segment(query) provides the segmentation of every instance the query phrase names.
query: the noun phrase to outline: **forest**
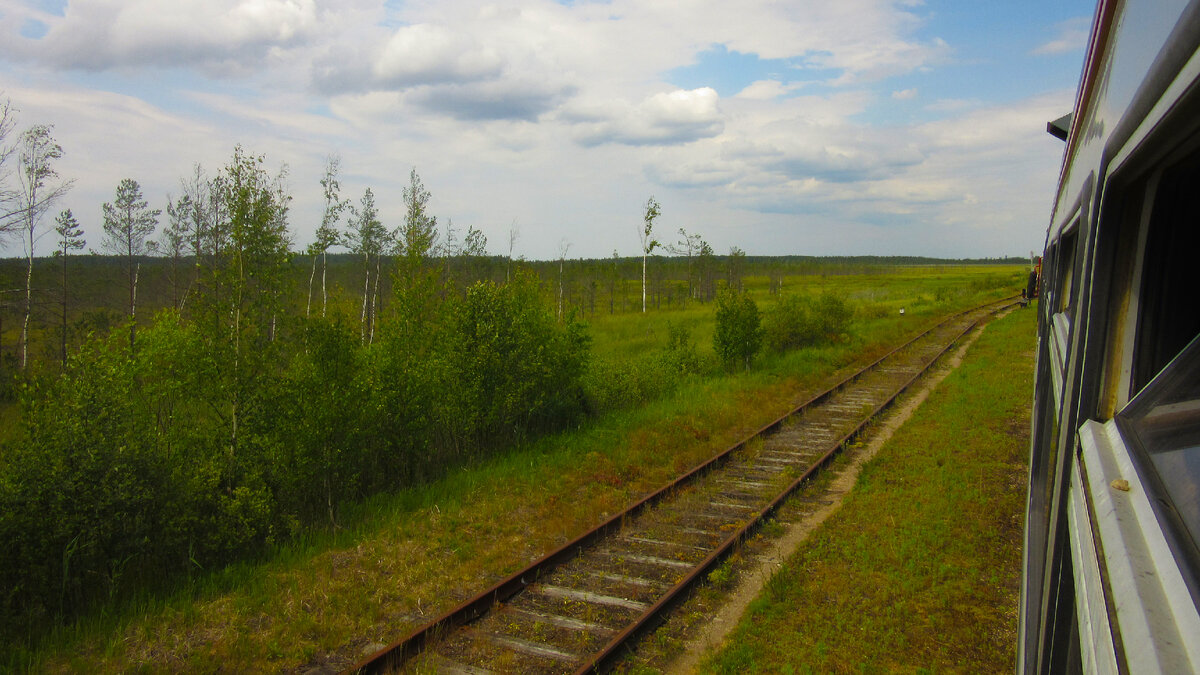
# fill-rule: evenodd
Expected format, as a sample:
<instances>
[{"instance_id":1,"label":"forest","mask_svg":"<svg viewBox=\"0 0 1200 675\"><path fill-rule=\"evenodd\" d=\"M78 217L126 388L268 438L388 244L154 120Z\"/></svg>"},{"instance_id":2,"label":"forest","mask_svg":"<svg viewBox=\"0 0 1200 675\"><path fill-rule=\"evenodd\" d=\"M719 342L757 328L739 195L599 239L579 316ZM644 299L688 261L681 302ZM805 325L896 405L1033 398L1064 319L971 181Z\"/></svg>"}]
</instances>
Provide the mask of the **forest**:
<instances>
[{"instance_id":1,"label":"forest","mask_svg":"<svg viewBox=\"0 0 1200 675\"><path fill-rule=\"evenodd\" d=\"M320 183L326 206L313 243L298 251L290 227L286 172L269 173L266 158L236 146L227 165L212 175L197 166L165 209L152 208L134 179L120 180L111 203L104 203L104 253L85 254L81 231L70 210L53 211L71 184L53 170L62 153L47 127L34 125L5 150L3 228L8 242L23 241L26 257L0 261L0 541L0 635L20 641L103 608L123 597L271 551L309 528L338 528L341 509L370 495L426 481L521 441L658 395L683 377L749 367L760 348L784 350L841 338L853 311L840 297L787 296L781 292L788 275L868 273L889 261L877 259L752 258L736 248L718 257L699 235L679 230L677 243L661 244L654 229L660 206L650 197L640 227L643 256L594 260L525 260L488 253L484 234L470 226L462 236L427 211L431 195L414 168L402 196L405 219L392 229L381 223L370 188L357 201L341 197L338 158L330 157ZM685 326L672 327L666 341L631 364L593 357L587 320L605 315L665 312L707 302L716 314L712 359L703 357ZM762 277L779 301L763 314L743 286L748 276ZM33 244L52 228L56 255L35 257ZM14 129L6 112L0 142ZM915 258L890 264L933 264Z\"/></svg>"}]
</instances>

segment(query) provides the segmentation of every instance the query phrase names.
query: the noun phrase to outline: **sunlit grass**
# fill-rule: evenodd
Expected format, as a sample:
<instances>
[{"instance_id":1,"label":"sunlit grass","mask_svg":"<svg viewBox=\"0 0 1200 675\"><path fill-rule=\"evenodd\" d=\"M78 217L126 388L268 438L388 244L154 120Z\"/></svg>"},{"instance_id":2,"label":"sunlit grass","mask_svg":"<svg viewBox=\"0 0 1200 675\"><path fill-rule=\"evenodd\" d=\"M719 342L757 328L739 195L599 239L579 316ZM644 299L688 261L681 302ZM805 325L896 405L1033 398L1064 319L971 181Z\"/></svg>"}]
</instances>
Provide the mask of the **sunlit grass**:
<instances>
[{"instance_id":1,"label":"sunlit grass","mask_svg":"<svg viewBox=\"0 0 1200 675\"><path fill-rule=\"evenodd\" d=\"M1014 667L1025 468L1027 449L1035 312L1023 309L990 326L974 345L962 367L950 375L864 470L842 509L827 521L769 582L722 650L705 663L704 672L1007 672Z\"/></svg>"},{"instance_id":2,"label":"sunlit grass","mask_svg":"<svg viewBox=\"0 0 1200 675\"><path fill-rule=\"evenodd\" d=\"M949 266L882 267L878 273L851 275L797 275L784 278L781 293L814 296L829 292L845 300L855 312L855 335L874 329L881 318L889 326L903 327L899 312L903 308L910 325L914 318L943 314L953 308L966 308L988 291L1006 291L1000 295L1018 293L1024 281L1025 270L1019 266ZM701 353L711 356L714 325L713 303L692 302L681 308L657 311L608 314L600 310L586 318L593 338L592 349L594 358L605 360L629 359L666 344L668 325L682 326L688 330ZM766 276L745 278L746 289L764 312L773 308L778 297L769 293Z\"/></svg>"}]
</instances>

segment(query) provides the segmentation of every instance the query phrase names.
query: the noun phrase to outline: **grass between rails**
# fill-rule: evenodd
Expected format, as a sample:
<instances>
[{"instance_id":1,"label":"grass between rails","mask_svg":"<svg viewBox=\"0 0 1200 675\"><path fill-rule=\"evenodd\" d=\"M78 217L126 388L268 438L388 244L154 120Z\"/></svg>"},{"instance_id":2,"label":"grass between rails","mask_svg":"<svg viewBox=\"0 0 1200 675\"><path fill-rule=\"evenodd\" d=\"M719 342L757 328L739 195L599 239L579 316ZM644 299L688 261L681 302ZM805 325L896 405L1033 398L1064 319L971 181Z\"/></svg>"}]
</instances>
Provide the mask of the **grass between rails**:
<instances>
[{"instance_id":1,"label":"grass between rails","mask_svg":"<svg viewBox=\"0 0 1200 675\"><path fill-rule=\"evenodd\" d=\"M855 339L841 345L763 359L753 372L719 378L687 380L672 397L588 423L585 428L515 449L511 454L460 470L431 485L372 499L344 518L342 531L311 533L265 562L240 564L202 574L173 598L151 598L106 617L92 618L47 640L44 648L0 658L0 666L36 671L287 671L327 662L341 666L357 658L368 645L388 642L556 546L785 411L851 361L864 361L932 317L980 299L966 295L936 302L925 278L899 280L894 291L862 291L911 308L905 319L890 311L856 322ZM676 318L665 313L651 328ZM944 282L954 288L970 281Z\"/></svg>"},{"instance_id":2,"label":"grass between rails","mask_svg":"<svg viewBox=\"0 0 1200 675\"><path fill-rule=\"evenodd\" d=\"M1024 309L990 325L969 352L962 366L949 376L865 468L840 511L828 520L767 584L723 649L703 664L705 673L977 672L1010 672L1014 665L1035 319L1035 312Z\"/></svg>"}]
</instances>

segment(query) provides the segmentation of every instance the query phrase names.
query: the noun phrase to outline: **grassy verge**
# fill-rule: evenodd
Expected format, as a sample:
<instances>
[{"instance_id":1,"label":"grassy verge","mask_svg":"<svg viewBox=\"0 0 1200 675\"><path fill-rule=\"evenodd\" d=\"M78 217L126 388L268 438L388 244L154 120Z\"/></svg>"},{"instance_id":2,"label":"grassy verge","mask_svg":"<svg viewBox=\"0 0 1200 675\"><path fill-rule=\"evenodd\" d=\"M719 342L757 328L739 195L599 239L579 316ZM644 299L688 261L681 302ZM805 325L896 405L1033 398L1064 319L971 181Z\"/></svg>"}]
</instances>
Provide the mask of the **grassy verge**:
<instances>
[{"instance_id":1,"label":"grassy verge","mask_svg":"<svg viewBox=\"0 0 1200 675\"><path fill-rule=\"evenodd\" d=\"M992 324L971 349L963 365L952 373L864 470L845 503L773 577L721 651L704 663L704 672L1008 672L1014 668L1025 474L1036 315L1025 309Z\"/></svg>"}]
</instances>

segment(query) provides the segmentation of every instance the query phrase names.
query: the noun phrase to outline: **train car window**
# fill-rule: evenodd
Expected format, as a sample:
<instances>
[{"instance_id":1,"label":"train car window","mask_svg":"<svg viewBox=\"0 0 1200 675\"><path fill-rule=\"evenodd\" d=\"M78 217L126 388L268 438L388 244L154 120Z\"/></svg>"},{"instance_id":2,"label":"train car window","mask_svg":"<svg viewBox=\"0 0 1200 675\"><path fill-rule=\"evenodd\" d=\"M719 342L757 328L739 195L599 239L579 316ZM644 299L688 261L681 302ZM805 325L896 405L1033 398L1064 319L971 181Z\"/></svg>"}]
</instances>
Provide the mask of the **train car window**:
<instances>
[{"instance_id":1,"label":"train car window","mask_svg":"<svg viewBox=\"0 0 1200 675\"><path fill-rule=\"evenodd\" d=\"M1145 227L1137 302L1138 306L1129 385L1130 401L1115 417L1145 475L1158 514L1178 559L1191 560L1190 585L1194 599L1200 598L1200 452L1200 314L1197 310L1200 286L1194 258L1200 247L1200 207L1194 197L1200 185L1200 158L1195 155L1164 170L1148 197L1152 199Z\"/></svg>"},{"instance_id":2,"label":"train car window","mask_svg":"<svg viewBox=\"0 0 1200 675\"><path fill-rule=\"evenodd\" d=\"M1061 259L1058 266L1058 279L1055 302L1055 312L1066 314L1067 318L1071 318L1073 304L1075 276L1074 272L1078 237L1078 228L1076 227L1063 236L1060 251Z\"/></svg>"},{"instance_id":3,"label":"train car window","mask_svg":"<svg viewBox=\"0 0 1200 675\"><path fill-rule=\"evenodd\" d=\"M1048 320L1055 310L1053 309L1057 293L1057 286L1054 282L1058 274L1058 259L1057 252L1058 248L1056 244L1051 244L1047 249L1043 259L1043 279L1042 290L1044 302L1041 302L1040 307L1044 320Z\"/></svg>"},{"instance_id":4,"label":"train car window","mask_svg":"<svg viewBox=\"0 0 1200 675\"><path fill-rule=\"evenodd\" d=\"M1149 459L1164 497L1160 504L1166 507L1168 519L1179 529L1186 554L1195 559L1200 548L1200 337L1195 337L1187 347L1118 414L1117 421L1127 435Z\"/></svg>"},{"instance_id":5,"label":"train car window","mask_svg":"<svg viewBox=\"0 0 1200 675\"><path fill-rule=\"evenodd\" d=\"M1119 204L1112 212L1119 214L1114 222L1102 222L1097 253L1098 264L1093 273L1094 278L1107 279L1108 320L1106 325L1105 356L1102 368L1103 381L1097 407L1098 420L1111 419L1129 400L1129 372L1135 323L1128 318L1136 315L1137 303L1133 297L1134 279L1138 271L1137 256L1140 249L1139 237L1145 204L1146 189L1128 189L1118 194Z\"/></svg>"},{"instance_id":6,"label":"train car window","mask_svg":"<svg viewBox=\"0 0 1200 675\"><path fill-rule=\"evenodd\" d=\"M1200 204L1195 197L1200 187L1200 159L1193 159L1164 172L1156 193L1145 249L1131 393L1139 391L1165 367L1200 331L1200 302L1200 275L1196 274L1196 255L1200 248Z\"/></svg>"}]
</instances>

